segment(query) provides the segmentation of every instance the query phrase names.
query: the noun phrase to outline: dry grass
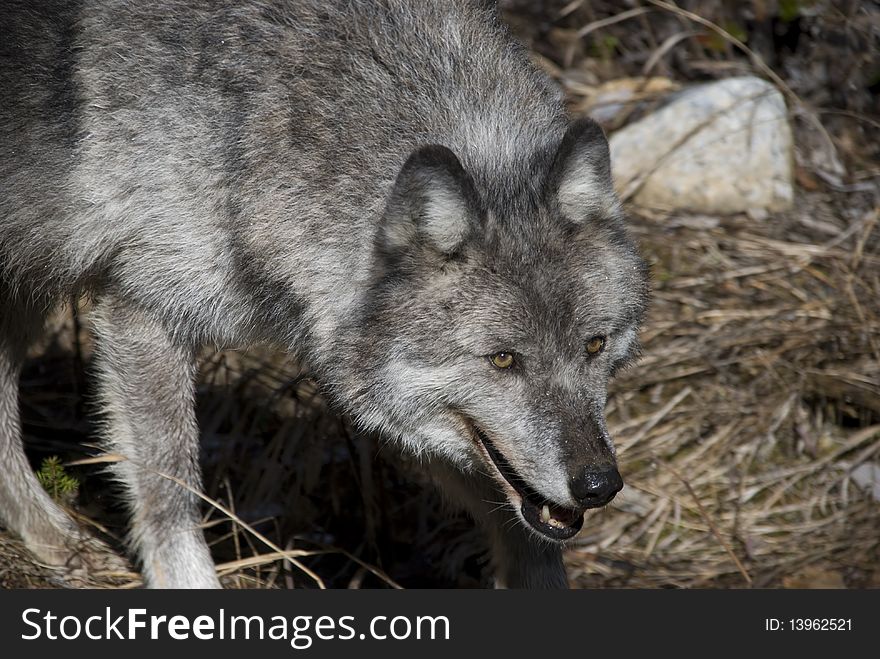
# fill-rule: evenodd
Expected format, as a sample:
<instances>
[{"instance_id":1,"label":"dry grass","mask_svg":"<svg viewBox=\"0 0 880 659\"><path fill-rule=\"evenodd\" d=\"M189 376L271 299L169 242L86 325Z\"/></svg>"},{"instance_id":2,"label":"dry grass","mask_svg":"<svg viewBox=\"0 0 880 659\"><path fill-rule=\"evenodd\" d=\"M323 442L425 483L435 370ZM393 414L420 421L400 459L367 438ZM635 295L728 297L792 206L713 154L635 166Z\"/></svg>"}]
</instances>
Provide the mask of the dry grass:
<instances>
[{"instance_id":1,"label":"dry grass","mask_svg":"<svg viewBox=\"0 0 880 659\"><path fill-rule=\"evenodd\" d=\"M880 461L880 181L876 164L877 120L861 112L823 110L838 83L853 91L838 101L858 109L872 108L865 72L878 69L877 38L865 37L880 18L878 10L826 1L802 3L807 18L782 21L768 13L765 3L742 3L735 8L698 0L648 0L626 12L609 2L574 0L560 12L568 17L532 34L549 71L565 84L573 111L599 110L610 78L627 84L631 98L605 120L613 130L652 108L684 80L749 73L768 78L787 96L796 128L798 195L794 211L765 217L666 216L634 209L633 226L654 268L654 305L643 336L646 355L640 364L616 382L608 413L629 487L568 552L572 576L581 585L654 587L880 585L880 504L849 477L858 464ZM812 25L837 39L834 43L796 35ZM784 36L777 42L762 41L762 22ZM859 61L863 65L835 69L834 61Z\"/></svg>"},{"instance_id":2,"label":"dry grass","mask_svg":"<svg viewBox=\"0 0 880 659\"><path fill-rule=\"evenodd\" d=\"M637 217L633 225L654 265L654 306L644 333L645 358L615 383L608 418L629 487L568 554L574 578L585 585L706 587L724 585L778 586L811 565L838 571L850 585L866 585L880 566L880 504L850 480L849 473L862 462L879 459L880 447L880 232L876 206L846 221L833 208L841 199L802 196L797 210L758 222L744 218Z\"/></svg>"}]
</instances>

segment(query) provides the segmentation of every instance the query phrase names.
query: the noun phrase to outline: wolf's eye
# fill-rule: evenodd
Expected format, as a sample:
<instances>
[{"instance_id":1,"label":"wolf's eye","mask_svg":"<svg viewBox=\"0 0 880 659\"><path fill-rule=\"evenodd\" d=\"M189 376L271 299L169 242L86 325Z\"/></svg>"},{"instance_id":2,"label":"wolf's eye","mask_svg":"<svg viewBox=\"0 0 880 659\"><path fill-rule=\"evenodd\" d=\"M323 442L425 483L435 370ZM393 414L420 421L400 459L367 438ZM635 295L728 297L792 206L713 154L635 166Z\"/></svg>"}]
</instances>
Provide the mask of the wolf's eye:
<instances>
[{"instance_id":1,"label":"wolf's eye","mask_svg":"<svg viewBox=\"0 0 880 659\"><path fill-rule=\"evenodd\" d=\"M586 344L586 350L589 355L594 356L600 353L603 349L605 345L606 340L604 336L598 335L589 339Z\"/></svg>"},{"instance_id":2,"label":"wolf's eye","mask_svg":"<svg viewBox=\"0 0 880 659\"><path fill-rule=\"evenodd\" d=\"M512 353L504 352L499 352L490 356L490 360L493 365L494 366L499 369L507 369L513 366L514 362L514 357Z\"/></svg>"}]
</instances>

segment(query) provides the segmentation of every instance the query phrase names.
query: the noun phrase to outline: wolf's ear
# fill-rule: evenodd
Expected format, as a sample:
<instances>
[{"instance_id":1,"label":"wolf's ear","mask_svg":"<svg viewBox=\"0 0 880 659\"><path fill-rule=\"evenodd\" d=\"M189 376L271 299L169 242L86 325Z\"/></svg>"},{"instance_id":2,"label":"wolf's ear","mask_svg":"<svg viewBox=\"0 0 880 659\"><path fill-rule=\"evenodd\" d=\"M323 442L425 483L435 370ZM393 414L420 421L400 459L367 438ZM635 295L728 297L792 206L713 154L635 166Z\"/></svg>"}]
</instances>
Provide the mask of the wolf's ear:
<instances>
[{"instance_id":1,"label":"wolf's ear","mask_svg":"<svg viewBox=\"0 0 880 659\"><path fill-rule=\"evenodd\" d=\"M445 256L449 256L457 252L466 239L479 224L480 210L480 199L472 180L452 151L440 145L428 145L416 149L406 161L396 179L387 206L379 237L380 248L393 252L417 246L426 246Z\"/></svg>"},{"instance_id":2,"label":"wolf's ear","mask_svg":"<svg viewBox=\"0 0 880 659\"><path fill-rule=\"evenodd\" d=\"M554 160L549 179L549 189L555 195L565 216L572 222L581 223L591 214L598 212L608 213L617 202L612 183L610 156L608 142L600 126L590 118L581 118L571 123L562 140Z\"/></svg>"}]
</instances>

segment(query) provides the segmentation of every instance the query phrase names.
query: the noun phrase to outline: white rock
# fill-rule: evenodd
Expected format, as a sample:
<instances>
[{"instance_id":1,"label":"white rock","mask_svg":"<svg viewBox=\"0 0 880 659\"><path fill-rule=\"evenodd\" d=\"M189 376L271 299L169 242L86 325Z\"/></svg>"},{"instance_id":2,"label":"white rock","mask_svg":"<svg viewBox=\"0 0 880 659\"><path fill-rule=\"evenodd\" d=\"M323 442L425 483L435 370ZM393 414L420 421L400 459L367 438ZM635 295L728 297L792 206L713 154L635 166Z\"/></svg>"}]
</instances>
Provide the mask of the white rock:
<instances>
[{"instance_id":1,"label":"white rock","mask_svg":"<svg viewBox=\"0 0 880 659\"><path fill-rule=\"evenodd\" d=\"M880 502L880 465L872 463L863 463L857 467L851 472L850 476L855 483L872 494L874 500Z\"/></svg>"},{"instance_id":2,"label":"white rock","mask_svg":"<svg viewBox=\"0 0 880 659\"><path fill-rule=\"evenodd\" d=\"M666 210L680 209L706 213L735 213L763 209L774 211L790 208L793 200L793 146L784 99L776 88L763 79L740 76L692 88L677 96L666 106L613 134L609 140L615 184L622 196L641 206Z\"/></svg>"}]
</instances>

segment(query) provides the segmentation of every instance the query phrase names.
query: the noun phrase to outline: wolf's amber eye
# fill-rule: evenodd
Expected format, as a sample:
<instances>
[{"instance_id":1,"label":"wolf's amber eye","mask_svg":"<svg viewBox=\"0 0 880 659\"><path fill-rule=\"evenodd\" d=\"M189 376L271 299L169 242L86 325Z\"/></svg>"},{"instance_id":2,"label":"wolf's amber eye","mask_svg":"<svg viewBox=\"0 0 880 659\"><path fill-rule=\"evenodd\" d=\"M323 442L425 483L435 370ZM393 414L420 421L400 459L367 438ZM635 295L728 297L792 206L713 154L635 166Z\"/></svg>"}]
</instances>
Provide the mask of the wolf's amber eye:
<instances>
[{"instance_id":1,"label":"wolf's amber eye","mask_svg":"<svg viewBox=\"0 0 880 659\"><path fill-rule=\"evenodd\" d=\"M490 360L495 367L501 369L507 369L513 366L514 360L513 354L505 352L499 352L491 355Z\"/></svg>"},{"instance_id":2,"label":"wolf's amber eye","mask_svg":"<svg viewBox=\"0 0 880 659\"><path fill-rule=\"evenodd\" d=\"M589 355L593 356L599 354L605 346L605 336L594 336L587 341L586 345L586 349Z\"/></svg>"}]
</instances>

